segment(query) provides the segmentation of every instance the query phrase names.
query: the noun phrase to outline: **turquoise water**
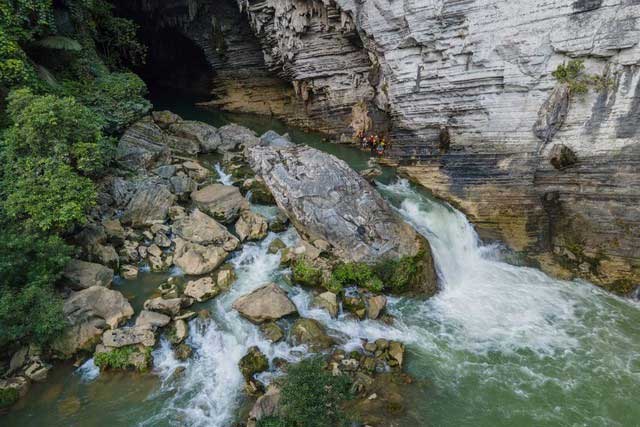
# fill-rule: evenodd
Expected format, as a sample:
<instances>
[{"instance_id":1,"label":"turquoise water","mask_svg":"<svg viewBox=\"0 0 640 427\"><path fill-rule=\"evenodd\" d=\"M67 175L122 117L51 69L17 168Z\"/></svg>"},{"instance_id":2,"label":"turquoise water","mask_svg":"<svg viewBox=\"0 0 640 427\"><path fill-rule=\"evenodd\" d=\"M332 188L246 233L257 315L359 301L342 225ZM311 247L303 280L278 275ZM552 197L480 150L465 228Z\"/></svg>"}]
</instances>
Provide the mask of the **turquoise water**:
<instances>
[{"instance_id":1,"label":"turquoise water","mask_svg":"<svg viewBox=\"0 0 640 427\"><path fill-rule=\"evenodd\" d=\"M302 316L315 318L342 337L346 348L358 346L362 338L373 339L381 337L402 340L408 344L407 370L419 381L406 392L407 417L395 420L399 426L639 426L640 412L636 399L640 394L640 310L637 303L609 295L587 283L557 281L534 269L510 265L501 261L499 246L482 244L465 216L387 172L378 189L397 208L399 213L431 242L443 290L433 299L390 299L390 310L398 320L391 326L372 321L357 322L346 318L330 319L324 312L309 308L310 294L300 288L288 288ZM212 321L191 321L189 342L195 349L194 357L186 363L176 361L165 341L154 352L154 372L143 375L128 373L99 375L90 362L78 370L67 364L56 369L46 383L37 385L9 416L0 419L6 426L231 426L243 402L242 381L236 363L250 345L258 345L270 358L281 357L294 361L301 356L285 342L274 346L264 340L256 327L243 320L230 307L234 299L271 280L288 287L276 255L268 255L266 248L275 235L271 234L264 242L246 245L232 259L239 276L231 291L205 304L213 316ZM188 105L173 105L169 107L186 118L207 121L218 126L234 121L251 127L260 133L269 129L289 133L295 142L303 142L339 156L358 169L366 167L368 154L350 147L325 143L321 135L296 131L268 118L199 112ZM138 306L165 278L161 275L144 275L138 280L118 285ZM286 241L296 241L294 230L279 235ZM267 215L274 215L273 209L254 207ZM185 369L178 376L176 368Z\"/></svg>"}]
</instances>

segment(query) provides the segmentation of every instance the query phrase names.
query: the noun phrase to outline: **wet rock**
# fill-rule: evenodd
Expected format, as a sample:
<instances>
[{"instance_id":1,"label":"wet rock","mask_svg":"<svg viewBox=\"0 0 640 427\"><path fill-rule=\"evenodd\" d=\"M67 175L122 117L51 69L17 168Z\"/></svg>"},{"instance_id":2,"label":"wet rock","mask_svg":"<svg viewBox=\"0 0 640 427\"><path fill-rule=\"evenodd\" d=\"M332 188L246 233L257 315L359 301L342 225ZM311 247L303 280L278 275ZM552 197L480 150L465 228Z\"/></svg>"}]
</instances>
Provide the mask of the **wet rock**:
<instances>
[{"instance_id":1,"label":"wet rock","mask_svg":"<svg viewBox=\"0 0 640 427\"><path fill-rule=\"evenodd\" d=\"M153 331L148 328L129 327L123 328L108 330L103 333L102 338L103 345L107 347L116 348L137 344L143 345L147 347L153 347L155 344L155 337Z\"/></svg>"},{"instance_id":2,"label":"wet rock","mask_svg":"<svg viewBox=\"0 0 640 427\"><path fill-rule=\"evenodd\" d=\"M184 293L185 295L195 299L196 301L201 302L211 299L217 296L221 291L212 277L204 277L197 280L193 280L188 282L185 289Z\"/></svg>"},{"instance_id":3,"label":"wet rock","mask_svg":"<svg viewBox=\"0 0 640 427\"><path fill-rule=\"evenodd\" d=\"M336 294L331 292L324 292L314 298L313 302L313 306L323 308L329 313L331 317L336 318L338 314L339 308Z\"/></svg>"},{"instance_id":4,"label":"wet rock","mask_svg":"<svg viewBox=\"0 0 640 427\"><path fill-rule=\"evenodd\" d=\"M266 237L268 233L268 225L266 219L261 215L248 210L246 210L241 213L239 218L235 225L235 229L241 241L250 240L260 240Z\"/></svg>"},{"instance_id":5,"label":"wet rock","mask_svg":"<svg viewBox=\"0 0 640 427\"><path fill-rule=\"evenodd\" d=\"M221 247L213 246L204 246L199 244L188 242L178 238L175 241L174 263L183 270L186 275L201 275L210 273L222 264L229 254Z\"/></svg>"},{"instance_id":6,"label":"wet rock","mask_svg":"<svg viewBox=\"0 0 640 427\"><path fill-rule=\"evenodd\" d=\"M567 168L576 164L578 160L574 152L568 147L562 144L556 144L551 148L550 158L550 162L555 169L560 170Z\"/></svg>"},{"instance_id":7,"label":"wet rock","mask_svg":"<svg viewBox=\"0 0 640 427\"><path fill-rule=\"evenodd\" d=\"M168 236L164 233L163 232L159 232L157 233L156 233L153 240L154 244L161 248L169 248L171 245L171 241Z\"/></svg>"},{"instance_id":8,"label":"wet rock","mask_svg":"<svg viewBox=\"0 0 640 427\"><path fill-rule=\"evenodd\" d=\"M268 248L268 253L270 254L274 254L281 250L282 249L286 248L286 244L280 239L276 237L270 244Z\"/></svg>"},{"instance_id":9,"label":"wet rock","mask_svg":"<svg viewBox=\"0 0 640 427\"><path fill-rule=\"evenodd\" d=\"M268 340L274 343L281 341L284 337L284 333L282 329L274 322L267 322L260 325L260 330L265 336Z\"/></svg>"},{"instance_id":10,"label":"wet rock","mask_svg":"<svg viewBox=\"0 0 640 427\"><path fill-rule=\"evenodd\" d=\"M176 136L196 142L201 153L208 153L218 150L222 144L222 140L216 128L208 124L196 121L180 121L169 126L169 131Z\"/></svg>"},{"instance_id":11,"label":"wet rock","mask_svg":"<svg viewBox=\"0 0 640 427\"><path fill-rule=\"evenodd\" d=\"M285 231L288 228L289 220L285 214L280 211L275 218L269 220L269 231L277 233Z\"/></svg>"},{"instance_id":12,"label":"wet rock","mask_svg":"<svg viewBox=\"0 0 640 427\"><path fill-rule=\"evenodd\" d=\"M226 251L230 252L236 249L239 243L237 238L227 231L227 229L216 221L198 209L195 209L188 217L184 217L176 220L172 226L173 233L191 242L203 245L212 245L220 246Z\"/></svg>"},{"instance_id":13,"label":"wet rock","mask_svg":"<svg viewBox=\"0 0 640 427\"><path fill-rule=\"evenodd\" d=\"M193 179L188 176L172 176L169 180L171 187L171 191L182 200L184 199L186 200L191 193L197 189L197 184Z\"/></svg>"},{"instance_id":14,"label":"wet rock","mask_svg":"<svg viewBox=\"0 0 640 427\"><path fill-rule=\"evenodd\" d=\"M357 295L353 295L351 296L345 296L343 299L343 306L344 310L355 315L358 319L362 320L365 318L367 310L365 302L361 296Z\"/></svg>"},{"instance_id":15,"label":"wet rock","mask_svg":"<svg viewBox=\"0 0 640 427\"><path fill-rule=\"evenodd\" d=\"M232 151L237 150L243 147L248 147L256 145L261 142L254 132L247 128L234 124L230 124L222 127L218 130L221 139L221 143L217 151Z\"/></svg>"},{"instance_id":16,"label":"wet rock","mask_svg":"<svg viewBox=\"0 0 640 427\"><path fill-rule=\"evenodd\" d=\"M279 206L292 221L303 238L308 241L322 239L329 243L337 257L347 261L374 263L382 260L416 256L420 258L420 276L412 285L414 291L432 295L437 289L437 278L428 242L398 216L374 188L344 162L333 156L307 146L297 146L292 148L278 149L267 147L255 147L249 150L249 160L253 169L262 177L276 199Z\"/></svg>"},{"instance_id":17,"label":"wet rock","mask_svg":"<svg viewBox=\"0 0 640 427\"><path fill-rule=\"evenodd\" d=\"M167 144L166 136L158 126L148 117L133 124L130 128L125 131L118 144L116 152L116 160L127 168L134 170L145 169L149 169L157 164L168 163L170 159L170 150Z\"/></svg>"},{"instance_id":18,"label":"wet rock","mask_svg":"<svg viewBox=\"0 0 640 427\"><path fill-rule=\"evenodd\" d=\"M260 141L261 145L274 147L279 148L287 148L295 146L291 141L280 135L273 130L269 130L260 137Z\"/></svg>"},{"instance_id":19,"label":"wet rock","mask_svg":"<svg viewBox=\"0 0 640 427\"><path fill-rule=\"evenodd\" d=\"M242 374L246 381L253 379L254 375L266 371L269 367L269 363L266 357L257 346L252 346L248 351L246 355L242 357L239 363L239 367Z\"/></svg>"},{"instance_id":20,"label":"wet rock","mask_svg":"<svg viewBox=\"0 0 640 427\"><path fill-rule=\"evenodd\" d=\"M126 280L134 280L138 277L139 271L137 267L132 265L123 265L121 269L121 273L122 277Z\"/></svg>"},{"instance_id":21,"label":"wet rock","mask_svg":"<svg viewBox=\"0 0 640 427\"><path fill-rule=\"evenodd\" d=\"M120 246L124 243L125 239L125 231L122 225L118 219L104 219L102 222L102 226L104 230L108 240L116 246Z\"/></svg>"},{"instance_id":22,"label":"wet rock","mask_svg":"<svg viewBox=\"0 0 640 427\"><path fill-rule=\"evenodd\" d=\"M50 366L46 364L38 358L36 360L32 360L27 366L24 371L24 375L30 380L36 382L41 382L46 380L48 373L50 369Z\"/></svg>"},{"instance_id":23,"label":"wet rock","mask_svg":"<svg viewBox=\"0 0 640 427\"><path fill-rule=\"evenodd\" d=\"M386 306L387 302L387 298L383 295L378 295L374 296L367 297L367 317L374 320L378 318Z\"/></svg>"},{"instance_id":24,"label":"wet rock","mask_svg":"<svg viewBox=\"0 0 640 427\"><path fill-rule=\"evenodd\" d=\"M268 188L262 179L258 178L249 178L244 181L242 185L242 190L244 194L251 193L251 202L256 204L267 205L275 205L275 200L273 196Z\"/></svg>"},{"instance_id":25,"label":"wet rock","mask_svg":"<svg viewBox=\"0 0 640 427\"><path fill-rule=\"evenodd\" d=\"M376 178L377 178L382 175L382 171L380 168L374 167L376 168L371 168L365 169L359 172L360 175L370 183L373 184Z\"/></svg>"},{"instance_id":26,"label":"wet rock","mask_svg":"<svg viewBox=\"0 0 640 427\"><path fill-rule=\"evenodd\" d=\"M220 289L224 291L229 290L231 286L236 279L235 271L232 265L226 264L221 267L217 272L215 276L216 278L216 284Z\"/></svg>"},{"instance_id":27,"label":"wet rock","mask_svg":"<svg viewBox=\"0 0 640 427\"><path fill-rule=\"evenodd\" d=\"M194 161L189 161L182 163L182 167L187 173L189 177L200 183L206 180L211 175L211 171L203 166L199 163Z\"/></svg>"},{"instance_id":28,"label":"wet rock","mask_svg":"<svg viewBox=\"0 0 640 427\"><path fill-rule=\"evenodd\" d=\"M10 407L18 401L20 397L24 397L26 395L29 388L29 382L24 376L16 376L5 379L0 379L0 394L2 397L2 401L0 401L0 410Z\"/></svg>"},{"instance_id":29,"label":"wet rock","mask_svg":"<svg viewBox=\"0 0 640 427\"><path fill-rule=\"evenodd\" d=\"M139 329L148 329L154 331L159 328L161 328L169 324L171 318L164 314L158 312L146 310L142 310L138 316L135 323L135 327Z\"/></svg>"},{"instance_id":30,"label":"wet rock","mask_svg":"<svg viewBox=\"0 0 640 427\"><path fill-rule=\"evenodd\" d=\"M188 330L188 325L186 321L181 319L176 319L171 325L168 334L168 338L170 343L175 346L182 343L188 336L189 328Z\"/></svg>"},{"instance_id":31,"label":"wet rock","mask_svg":"<svg viewBox=\"0 0 640 427\"><path fill-rule=\"evenodd\" d=\"M294 345L307 345L314 351L320 351L329 348L334 345L334 340L326 334L324 327L317 321L315 319L301 318L296 321L292 327L291 332L291 337Z\"/></svg>"},{"instance_id":32,"label":"wet rock","mask_svg":"<svg viewBox=\"0 0 640 427\"><path fill-rule=\"evenodd\" d=\"M185 361L189 359L192 355L193 354L193 350L188 344L182 343L175 347L174 352L176 356L177 359L181 361Z\"/></svg>"},{"instance_id":33,"label":"wet rock","mask_svg":"<svg viewBox=\"0 0 640 427\"><path fill-rule=\"evenodd\" d=\"M229 223L237 219L241 211L249 209L249 204L244 198L237 187L218 184L211 184L191 194L191 198L197 207L204 212L210 215L215 219L224 223Z\"/></svg>"},{"instance_id":34,"label":"wet rock","mask_svg":"<svg viewBox=\"0 0 640 427\"><path fill-rule=\"evenodd\" d=\"M144 305L144 309L147 310L158 312L165 314L169 316L177 316L184 305L183 298L175 298L165 299L161 297L157 297L145 301Z\"/></svg>"},{"instance_id":35,"label":"wet rock","mask_svg":"<svg viewBox=\"0 0 640 427\"><path fill-rule=\"evenodd\" d=\"M297 309L293 303L282 289L274 283L270 283L257 289L252 292L237 299L233 304L233 308L239 312L244 317L254 323L262 323L266 321L276 320L289 315L297 313Z\"/></svg>"},{"instance_id":36,"label":"wet rock","mask_svg":"<svg viewBox=\"0 0 640 427\"><path fill-rule=\"evenodd\" d=\"M113 270L100 264L86 262L80 260L72 259L66 266L63 272L63 279L66 284L75 290L85 289L94 286L98 286L109 287L113 279Z\"/></svg>"},{"instance_id":37,"label":"wet rock","mask_svg":"<svg viewBox=\"0 0 640 427\"><path fill-rule=\"evenodd\" d=\"M402 366L404 358L404 354L405 348L402 343L395 341L389 342L389 350L388 348L389 356L398 364L396 365Z\"/></svg>"},{"instance_id":38,"label":"wet rock","mask_svg":"<svg viewBox=\"0 0 640 427\"><path fill-rule=\"evenodd\" d=\"M91 350L106 328L114 329L133 315L133 309L122 293L97 286L74 293L64 301L63 312L68 325L63 335L52 344L53 351L61 357L68 358L80 350Z\"/></svg>"},{"instance_id":39,"label":"wet rock","mask_svg":"<svg viewBox=\"0 0 640 427\"><path fill-rule=\"evenodd\" d=\"M168 185L158 178L149 178L140 182L135 191L124 212L122 219L124 223L136 227L148 226L165 221L169 208L174 204L176 197L171 192Z\"/></svg>"}]
</instances>

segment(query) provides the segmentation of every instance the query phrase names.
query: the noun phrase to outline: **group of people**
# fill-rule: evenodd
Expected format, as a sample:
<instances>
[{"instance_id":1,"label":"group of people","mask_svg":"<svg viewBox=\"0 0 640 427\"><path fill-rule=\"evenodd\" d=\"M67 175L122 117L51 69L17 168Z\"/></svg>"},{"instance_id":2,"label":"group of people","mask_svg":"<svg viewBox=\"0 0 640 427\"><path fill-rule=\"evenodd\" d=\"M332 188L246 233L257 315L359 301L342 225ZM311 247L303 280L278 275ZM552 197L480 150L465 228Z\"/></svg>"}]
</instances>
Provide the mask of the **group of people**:
<instances>
[{"instance_id":1,"label":"group of people","mask_svg":"<svg viewBox=\"0 0 640 427\"><path fill-rule=\"evenodd\" d=\"M370 150L372 156L376 156L380 157L384 155L386 150L390 149L390 142L386 139L385 139L384 135L372 134L367 135L363 132L359 132L357 137L360 142L362 149L366 149Z\"/></svg>"}]
</instances>

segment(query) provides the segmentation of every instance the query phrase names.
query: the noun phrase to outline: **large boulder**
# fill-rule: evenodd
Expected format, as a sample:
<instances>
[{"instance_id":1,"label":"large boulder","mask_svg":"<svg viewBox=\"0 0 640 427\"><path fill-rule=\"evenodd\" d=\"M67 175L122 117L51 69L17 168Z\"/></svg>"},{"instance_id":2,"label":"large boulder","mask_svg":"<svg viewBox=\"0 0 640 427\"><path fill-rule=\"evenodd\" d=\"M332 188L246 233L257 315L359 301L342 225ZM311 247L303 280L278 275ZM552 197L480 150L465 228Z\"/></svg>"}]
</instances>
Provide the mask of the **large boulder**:
<instances>
[{"instance_id":1,"label":"large boulder","mask_svg":"<svg viewBox=\"0 0 640 427\"><path fill-rule=\"evenodd\" d=\"M116 348L137 344L141 344L147 347L153 347L155 344L155 336L152 330L146 328L130 327L108 330L103 333L102 338L103 345L107 347Z\"/></svg>"},{"instance_id":2,"label":"large boulder","mask_svg":"<svg viewBox=\"0 0 640 427\"><path fill-rule=\"evenodd\" d=\"M276 417L280 414L280 407L281 393L279 388L274 385L270 385L267 390L266 393L258 398L250 411L249 416L250 421L259 421L265 418Z\"/></svg>"},{"instance_id":3,"label":"large boulder","mask_svg":"<svg viewBox=\"0 0 640 427\"><path fill-rule=\"evenodd\" d=\"M162 313L168 316L178 316L182 308L186 306L186 304L183 298L170 298L156 297L145 301L143 306L145 310Z\"/></svg>"},{"instance_id":4,"label":"large boulder","mask_svg":"<svg viewBox=\"0 0 640 427\"><path fill-rule=\"evenodd\" d=\"M181 121L170 125L168 130L175 136L193 141L198 143L200 153L208 153L218 150L222 143L218 130L214 127L205 123L194 121Z\"/></svg>"},{"instance_id":5,"label":"large boulder","mask_svg":"<svg viewBox=\"0 0 640 427\"><path fill-rule=\"evenodd\" d=\"M334 340L328 336L323 326L317 321L315 319L301 318L296 321L292 327L291 332L291 337L294 345L307 345L314 351L324 350L333 346Z\"/></svg>"},{"instance_id":6,"label":"large boulder","mask_svg":"<svg viewBox=\"0 0 640 427\"><path fill-rule=\"evenodd\" d=\"M136 190L128 204L122 218L123 222L134 227L141 227L161 223L165 221L169 208L173 205L176 200L176 196L171 193L169 185L161 179L155 177L146 179L138 183Z\"/></svg>"},{"instance_id":7,"label":"large boulder","mask_svg":"<svg viewBox=\"0 0 640 427\"><path fill-rule=\"evenodd\" d=\"M257 289L250 293L239 298L234 302L232 307L240 313L244 317L256 324L279 319L283 317L297 313L296 307L283 290L273 282Z\"/></svg>"},{"instance_id":8,"label":"large boulder","mask_svg":"<svg viewBox=\"0 0 640 427\"><path fill-rule=\"evenodd\" d=\"M193 280L188 282L186 286L184 291L184 295L195 299L196 301L201 302L208 300L217 296L221 291L214 279L211 277L204 277L197 280Z\"/></svg>"},{"instance_id":9,"label":"large boulder","mask_svg":"<svg viewBox=\"0 0 640 427\"><path fill-rule=\"evenodd\" d=\"M66 266L63 272L63 280L68 286L75 290L79 290L89 288L93 286L97 286L110 287L114 274L113 270L100 264L93 263L72 259Z\"/></svg>"},{"instance_id":10,"label":"large boulder","mask_svg":"<svg viewBox=\"0 0 640 427\"><path fill-rule=\"evenodd\" d=\"M170 150L167 144L166 136L158 126L152 121L150 117L146 117L135 123L128 129L124 133L119 142L116 153L116 160L125 166L131 169L148 169L157 164L161 164L170 160Z\"/></svg>"},{"instance_id":11,"label":"large boulder","mask_svg":"<svg viewBox=\"0 0 640 427\"><path fill-rule=\"evenodd\" d=\"M226 228L210 217L198 209L196 209L187 217L180 218L173 222L172 229L173 233L190 242L205 245L212 245L220 246L225 250L230 252L236 249L239 243L238 239L230 233Z\"/></svg>"},{"instance_id":12,"label":"large boulder","mask_svg":"<svg viewBox=\"0 0 640 427\"><path fill-rule=\"evenodd\" d=\"M294 143L272 130L269 130L260 137L260 141L261 145L270 146L278 148L289 148L294 146Z\"/></svg>"},{"instance_id":13,"label":"large boulder","mask_svg":"<svg viewBox=\"0 0 640 427\"><path fill-rule=\"evenodd\" d=\"M173 261L175 265L181 268L186 275L203 275L211 272L221 265L226 260L228 253L222 247L216 246L206 246L195 243L188 242L182 239L178 238L174 240L176 244Z\"/></svg>"},{"instance_id":14,"label":"large boulder","mask_svg":"<svg viewBox=\"0 0 640 427\"><path fill-rule=\"evenodd\" d=\"M52 347L59 356L66 358L70 357L79 350L91 350L105 330L109 328L114 329L133 315L133 309L125 297L119 292L99 286L94 286L75 293L65 300L63 306L63 312L68 324L63 336L55 341Z\"/></svg>"},{"instance_id":15,"label":"large boulder","mask_svg":"<svg viewBox=\"0 0 640 427\"><path fill-rule=\"evenodd\" d=\"M147 310L142 310L136 319L135 326L140 329L144 329L155 330L162 327L167 326L172 319L168 316L158 312ZM179 306L178 311L179 313Z\"/></svg>"},{"instance_id":16,"label":"large boulder","mask_svg":"<svg viewBox=\"0 0 640 427\"><path fill-rule=\"evenodd\" d=\"M224 223L229 223L235 220L239 215L241 211L249 208L248 202L242 195L237 187L218 184L211 184L191 194L191 198L197 207L214 218Z\"/></svg>"},{"instance_id":17,"label":"large boulder","mask_svg":"<svg viewBox=\"0 0 640 427\"><path fill-rule=\"evenodd\" d=\"M252 130L236 124L230 124L222 127L218 130L221 139L221 143L217 150L222 151L232 151L244 147L248 147L260 144L260 140Z\"/></svg>"},{"instance_id":18,"label":"large boulder","mask_svg":"<svg viewBox=\"0 0 640 427\"><path fill-rule=\"evenodd\" d=\"M397 259L408 256L420 256L421 281L412 290L433 294L437 288L437 278L428 242L396 214L389 205L369 183L343 161L334 156L306 146L278 149L272 147L258 146L250 149L248 155L251 166L262 177L274 196L279 207L285 212L302 236L310 243L319 239L328 242L334 254L345 261L375 263L385 259Z\"/></svg>"}]
</instances>

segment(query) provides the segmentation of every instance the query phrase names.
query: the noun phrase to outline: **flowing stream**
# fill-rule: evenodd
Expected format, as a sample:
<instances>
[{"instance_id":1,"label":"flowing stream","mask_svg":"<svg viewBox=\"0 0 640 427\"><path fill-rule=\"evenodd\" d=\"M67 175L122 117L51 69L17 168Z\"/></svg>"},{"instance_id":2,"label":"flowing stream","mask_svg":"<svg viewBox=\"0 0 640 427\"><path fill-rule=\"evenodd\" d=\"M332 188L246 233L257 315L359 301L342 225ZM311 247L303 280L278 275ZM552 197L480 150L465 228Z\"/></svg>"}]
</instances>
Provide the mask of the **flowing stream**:
<instances>
[{"instance_id":1,"label":"flowing stream","mask_svg":"<svg viewBox=\"0 0 640 427\"><path fill-rule=\"evenodd\" d=\"M398 319L392 326L374 321L354 321L342 316L333 320L323 311L309 308L311 293L286 283L286 271L279 266L279 256L266 253L269 243L278 236L291 245L298 237L292 228L278 235L271 233L263 242L247 244L231 258L239 277L229 292L203 305L213 313L210 320L191 320L189 343L194 349L194 356L186 362L177 362L167 342L162 341L154 352L154 370L151 374L99 373L91 361L76 369L67 365L54 369L47 383L36 385L26 400L0 422L8 426L195 426L224 427L232 425L243 404L243 380L236 364L250 346L257 345L271 359L279 357L294 361L304 356L304 350L285 343L269 344L255 326L242 319L231 307L233 300L272 280L289 290L302 316L318 319L349 348L359 346L362 339L390 338L408 344L407 371L418 380L406 390L407 417L397 420L401 426L630 426L640 424L640 408L635 400L640 394L640 311L637 303L612 296L586 283L557 281L534 269L510 265L502 261L500 245L483 245L465 216L386 171L378 188L406 220L430 240L442 286L440 293L432 299L390 298L389 311ZM323 143L318 136L288 129L293 139L336 154L358 170L366 166L367 155L351 148ZM148 273L135 281L119 283L118 287L139 303L168 276ZM260 132L272 128L288 131L276 122L260 118L236 116L231 118ZM174 105L172 109L186 117L221 124L229 117L206 115ZM252 206L265 216L276 215L273 207ZM224 183L228 178L214 159L211 164ZM271 372L261 378L268 383Z\"/></svg>"}]
</instances>

